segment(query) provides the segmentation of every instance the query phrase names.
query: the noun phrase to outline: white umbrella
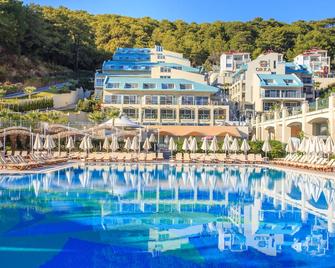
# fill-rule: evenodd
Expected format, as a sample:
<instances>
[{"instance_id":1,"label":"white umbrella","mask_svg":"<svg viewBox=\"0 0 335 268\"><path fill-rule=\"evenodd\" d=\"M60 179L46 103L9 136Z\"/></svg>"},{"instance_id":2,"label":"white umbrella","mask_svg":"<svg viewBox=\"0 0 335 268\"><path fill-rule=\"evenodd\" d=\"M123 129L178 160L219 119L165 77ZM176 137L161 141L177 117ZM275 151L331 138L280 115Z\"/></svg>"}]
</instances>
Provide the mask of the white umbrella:
<instances>
[{"instance_id":1,"label":"white umbrella","mask_svg":"<svg viewBox=\"0 0 335 268\"><path fill-rule=\"evenodd\" d=\"M190 149L191 145L191 144L193 140L193 137L191 136L189 136L188 140L189 146Z\"/></svg>"},{"instance_id":2,"label":"white umbrella","mask_svg":"<svg viewBox=\"0 0 335 268\"><path fill-rule=\"evenodd\" d=\"M86 153L90 152L88 151L93 148L90 137L86 136L84 136L80 144L79 148L86 152Z\"/></svg>"},{"instance_id":3,"label":"white umbrella","mask_svg":"<svg viewBox=\"0 0 335 268\"><path fill-rule=\"evenodd\" d=\"M135 137L133 138L131 146L131 150L136 151L139 149L138 138L137 136L133 136Z\"/></svg>"},{"instance_id":4,"label":"white umbrella","mask_svg":"<svg viewBox=\"0 0 335 268\"><path fill-rule=\"evenodd\" d=\"M207 153L207 152L209 149L209 144L207 138L205 138L207 137L203 138L203 144L202 142L201 150L205 151L206 155Z\"/></svg>"},{"instance_id":5,"label":"white umbrella","mask_svg":"<svg viewBox=\"0 0 335 268\"><path fill-rule=\"evenodd\" d=\"M49 135L47 135L45 140L43 148L49 151L53 149L54 147L55 149L55 144L51 136Z\"/></svg>"},{"instance_id":6,"label":"white umbrella","mask_svg":"<svg viewBox=\"0 0 335 268\"><path fill-rule=\"evenodd\" d=\"M251 140L252 142L256 142L257 141L256 136L254 133Z\"/></svg>"},{"instance_id":7,"label":"white umbrella","mask_svg":"<svg viewBox=\"0 0 335 268\"><path fill-rule=\"evenodd\" d=\"M164 138L164 142L167 146L168 145L170 140L168 135L167 134Z\"/></svg>"},{"instance_id":8,"label":"white umbrella","mask_svg":"<svg viewBox=\"0 0 335 268\"><path fill-rule=\"evenodd\" d=\"M266 139L263 144L262 149L263 152L265 152L265 156L267 157L267 153L271 151L272 149L268 139Z\"/></svg>"},{"instance_id":9,"label":"white umbrella","mask_svg":"<svg viewBox=\"0 0 335 268\"><path fill-rule=\"evenodd\" d=\"M70 150L69 151L73 149L74 149L75 146L74 143L72 136L71 135L68 139L67 146L66 144L66 149Z\"/></svg>"},{"instance_id":10,"label":"white umbrella","mask_svg":"<svg viewBox=\"0 0 335 268\"><path fill-rule=\"evenodd\" d=\"M242 151L244 152L246 159L247 157L247 153L250 149L250 147L246 139L243 139L241 146L240 150L241 148L241 152Z\"/></svg>"},{"instance_id":11,"label":"white umbrella","mask_svg":"<svg viewBox=\"0 0 335 268\"><path fill-rule=\"evenodd\" d=\"M131 148L132 143L130 138L128 137L125 142L124 146L124 150L125 148L127 151L128 153Z\"/></svg>"},{"instance_id":12,"label":"white umbrella","mask_svg":"<svg viewBox=\"0 0 335 268\"><path fill-rule=\"evenodd\" d=\"M189 143L187 138L185 138L183 142L182 149L182 150L186 152L187 151L189 150Z\"/></svg>"},{"instance_id":13,"label":"white umbrella","mask_svg":"<svg viewBox=\"0 0 335 268\"><path fill-rule=\"evenodd\" d=\"M296 152L296 149L293 143L293 142L292 138L289 138L287 146L286 151L287 152L290 154L291 154Z\"/></svg>"},{"instance_id":14,"label":"white umbrella","mask_svg":"<svg viewBox=\"0 0 335 268\"><path fill-rule=\"evenodd\" d=\"M33 149L38 151L43 149L43 146L42 141L39 134L37 134L35 138L35 143L34 141Z\"/></svg>"},{"instance_id":15,"label":"white umbrella","mask_svg":"<svg viewBox=\"0 0 335 268\"><path fill-rule=\"evenodd\" d=\"M150 142L148 138L146 138L143 145L143 148L146 152L147 154L148 152L151 148L151 146Z\"/></svg>"},{"instance_id":16,"label":"white umbrella","mask_svg":"<svg viewBox=\"0 0 335 268\"><path fill-rule=\"evenodd\" d=\"M236 138L235 137L230 147L230 151L236 152L235 153L236 155L236 153L239 149L238 142Z\"/></svg>"},{"instance_id":17,"label":"white umbrella","mask_svg":"<svg viewBox=\"0 0 335 268\"><path fill-rule=\"evenodd\" d=\"M169 141L169 144L168 148L171 152L171 159L173 155L173 152L177 149L176 146L176 145L173 138L171 137Z\"/></svg>"},{"instance_id":18,"label":"white umbrella","mask_svg":"<svg viewBox=\"0 0 335 268\"><path fill-rule=\"evenodd\" d=\"M211 142L210 149L209 147L210 151L211 151L215 153L215 152L219 150L219 146L218 145L216 136L214 136Z\"/></svg>"},{"instance_id":19,"label":"white umbrella","mask_svg":"<svg viewBox=\"0 0 335 268\"><path fill-rule=\"evenodd\" d=\"M119 148L119 146L118 141L116 136L113 136L111 146L110 144L110 148L112 151L113 152L117 151Z\"/></svg>"},{"instance_id":20,"label":"white umbrella","mask_svg":"<svg viewBox=\"0 0 335 268\"><path fill-rule=\"evenodd\" d=\"M222 146L222 150L227 154L228 154L230 147L229 139L230 141L230 139L228 134L227 133L224 139L223 145Z\"/></svg>"},{"instance_id":21,"label":"white umbrella","mask_svg":"<svg viewBox=\"0 0 335 268\"><path fill-rule=\"evenodd\" d=\"M301 141L299 146L298 149L299 152L305 152L305 148L307 143L307 139L305 138L303 138L302 141Z\"/></svg>"},{"instance_id":22,"label":"white umbrella","mask_svg":"<svg viewBox=\"0 0 335 268\"><path fill-rule=\"evenodd\" d=\"M311 139L306 139L304 149L304 153L309 154L310 152L310 148L312 144Z\"/></svg>"},{"instance_id":23,"label":"white umbrella","mask_svg":"<svg viewBox=\"0 0 335 268\"><path fill-rule=\"evenodd\" d=\"M195 137L192 139L192 141L189 149L194 153L198 150L197 141Z\"/></svg>"},{"instance_id":24,"label":"white umbrella","mask_svg":"<svg viewBox=\"0 0 335 268\"><path fill-rule=\"evenodd\" d=\"M151 133L149 140L150 143L156 143L157 141L156 142L156 138L154 134L155 133Z\"/></svg>"},{"instance_id":25,"label":"white umbrella","mask_svg":"<svg viewBox=\"0 0 335 268\"><path fill-rule=\"evenodd\" d=\"M334 142L331 136L328 136L328 137L325 144L324 148L324 152L329 155L327 156L329 157L332 153L333 155L334 149Z\"/></svg>"},{"instance_id":26,"label":"white umbrella","mask_svg":"<svg viewBox=\"0 0 335 268\"><path fill-rule=\"evenodd\" d=\"M110 143L108 137L105 137L103 145L103 149L107 151L108 152L109 151Z\"/></svg>"},{"instance_id":27,"label":"white umbrella","mask_svg":"<svg viewBox=\"0 0 335 268\"><path fill-rule=\"evenodd\" d=\"M88 148L89 150L93 148L93 146L91 138L88 136L87 137Z\"/></svg>"}]
</instances>

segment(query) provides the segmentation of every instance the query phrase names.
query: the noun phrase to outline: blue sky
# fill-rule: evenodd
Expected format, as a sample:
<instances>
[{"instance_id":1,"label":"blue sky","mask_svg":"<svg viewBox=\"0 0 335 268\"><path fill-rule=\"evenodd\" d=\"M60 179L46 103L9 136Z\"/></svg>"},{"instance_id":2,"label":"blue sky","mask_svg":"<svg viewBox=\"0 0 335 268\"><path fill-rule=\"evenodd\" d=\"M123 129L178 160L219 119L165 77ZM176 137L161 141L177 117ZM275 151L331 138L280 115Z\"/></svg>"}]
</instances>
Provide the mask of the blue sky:
<instances>
[{"instance_id":1,"label":"blue sky","mask_svg":"<svg viewBox=\"0 0 335 268\"><path fill-rule=\"evenodd\" d=\"M266 19L273 18L285 22L290 22L302 19L305 20L316 20L326 18L334 17L335 4L335 0L318 0L320 1L310 0L162 0L80 0L24 0L23 3L36 3L36 4L57 6L62 5L74 9L81 9L95 14L108 13L124 15L134 17L141 17L148 16L158 19L167 19L171 20L182 19L188 22L211 22L216 20L231 21L235 20L244 21L250 20L256 17L262 17Z\"/></svg>"}]
</instances>

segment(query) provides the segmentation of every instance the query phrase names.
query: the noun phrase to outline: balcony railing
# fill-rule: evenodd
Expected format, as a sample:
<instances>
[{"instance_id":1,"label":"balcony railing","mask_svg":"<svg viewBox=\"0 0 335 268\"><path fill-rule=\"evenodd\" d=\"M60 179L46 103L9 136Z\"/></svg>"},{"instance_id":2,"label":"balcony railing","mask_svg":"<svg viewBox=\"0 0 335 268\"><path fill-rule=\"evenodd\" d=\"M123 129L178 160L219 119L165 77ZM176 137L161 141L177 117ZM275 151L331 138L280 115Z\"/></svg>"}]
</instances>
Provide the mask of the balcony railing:
<instances>
[{"instance_id":1,"label":"balcony railing","mask_svg":"<svg viewBox=\"0 0 335 268\"><path fill-rule=\"evenodd\" d=\"M281 98L298 99L304 99L305 97L305 95L303 93L299 92L285 92L279 91L275 92L271 91L272 92L266 91L262 91L261 94L261 98L272 98L270 99L277 98Z\"/></svg>"}]
</instances>

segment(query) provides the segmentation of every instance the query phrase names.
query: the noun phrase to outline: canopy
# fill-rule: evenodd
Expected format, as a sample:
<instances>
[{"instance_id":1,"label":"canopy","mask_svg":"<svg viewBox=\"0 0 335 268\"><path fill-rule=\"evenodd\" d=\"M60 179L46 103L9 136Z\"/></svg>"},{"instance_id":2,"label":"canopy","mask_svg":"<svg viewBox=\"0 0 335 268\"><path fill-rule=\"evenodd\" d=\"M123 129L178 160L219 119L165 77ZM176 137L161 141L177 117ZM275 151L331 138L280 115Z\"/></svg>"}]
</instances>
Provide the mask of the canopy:
<instances>
[{"instance_id":1,"label":"canopy","mask_svg":"<svg viewBox=\"0 0 335 268\"><path fill-rule=\"evenodd\" d=\"M102 126L114 127L125 128L142 128L142 126L129 119L126 115L121 115L121 116L117 118L113 118L103 123Z\"/></svg>"}]
</instances>

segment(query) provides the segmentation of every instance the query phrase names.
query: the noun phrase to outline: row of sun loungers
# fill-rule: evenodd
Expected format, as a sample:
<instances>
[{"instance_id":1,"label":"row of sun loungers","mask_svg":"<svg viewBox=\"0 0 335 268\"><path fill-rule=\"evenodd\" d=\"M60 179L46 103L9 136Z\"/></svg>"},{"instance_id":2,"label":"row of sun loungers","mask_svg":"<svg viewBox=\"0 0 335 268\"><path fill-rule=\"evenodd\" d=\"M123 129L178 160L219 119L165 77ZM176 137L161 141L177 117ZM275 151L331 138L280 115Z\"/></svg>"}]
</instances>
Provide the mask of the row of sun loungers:
<instances>
[{"instance_id":1,"label":"row of sun loungers","mask_svg":"<svg viewBox=\"0 0 335 268\"><path fill-rule=\"evenodd\" d=\"M329 160L329 159L317 156L291 154L293 155L288 155L283 159L276 159L270 162L277 165L294 167L299 168L306 168L321 171L333 171L335 168L335 159L333 159Z\"/></svg>"},{"instance_id":2,"label":"row of sun loungers","mask_svg":"<svg viewBox=\"0 0 335 268\"><path fill-rule=\"evenodd\" d=\"M61 157L60 154L57 158L55 155L44 153L39 152L41 153L34 152L36 153L28 154L10 154L5 156L1 154L0 157L0 168L4 169L17 170L26 170L34 168L41 167L48 165L53 165L68 161L66 157Z\"/></svg>"},{"instance_id":3,"label":"row of sun loungers","mask_svg":"<svg viewBox=\"0 0 335 268\"><path fill-rule=\"evenodd\" d=\"M228 156L224 154L210 154L194 153L188 154L190 153L177 153L176 156L175 160L179 162L186 162L184 163L192 162L213 163L225 163L229 164L236 163L241 163L250 164L263 163L263 159L262 159L261 155L248 154L247 159L244 154L235 154Z\"/></svg>"},{"instance_id":4,"label":"row of sun loungers","mask_svg":"<svg viewBox=\"0 0 335 268\"><path fill-rule=\"evenodd\" d=\"M163 153L158 153L156 157L156 153L138 153L140 154L134 153L90 153L90 154L74 152L68 156L72 159L79 159L91 162L108 162L112 161L119 162L140 161L153 161L164 160L163 155Z\"/></svg>"}]
</instances>

